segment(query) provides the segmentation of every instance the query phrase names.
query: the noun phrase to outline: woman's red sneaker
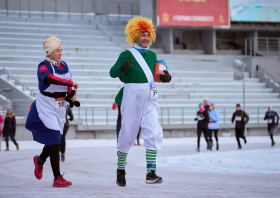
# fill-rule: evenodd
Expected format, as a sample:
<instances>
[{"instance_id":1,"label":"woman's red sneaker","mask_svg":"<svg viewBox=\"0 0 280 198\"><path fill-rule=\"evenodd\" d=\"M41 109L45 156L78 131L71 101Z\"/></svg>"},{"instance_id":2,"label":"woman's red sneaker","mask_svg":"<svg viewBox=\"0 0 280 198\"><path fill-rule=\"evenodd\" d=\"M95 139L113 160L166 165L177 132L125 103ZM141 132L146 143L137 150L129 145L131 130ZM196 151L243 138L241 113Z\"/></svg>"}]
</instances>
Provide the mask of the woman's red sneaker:
<instances>
[{"instance_id":1,"label":"woman's red sneaker","mask_svg":"<svg viewBox=\"0 0 280 198\"><path fill-rule=\"evenodd\" d=\"M60 177L59 175L55 181L54 179L53 186L54 187L67 187L72 185L72 182L65 180L62 175Z\"/></svg>"},{"instance_id":2,"label":"woman's red sneaker","mask_svg":"<svg viewBox=\"0 0 280 198\"><path fill-rule=\"evenodd\" d=\"M43 165L39 164L38 164L37 160L39 156L37 154L36 157L35 155L33 159L35 167L34 173L35 177L39 180L42 178L43 172Z\"/></svg>"}]
</instances>

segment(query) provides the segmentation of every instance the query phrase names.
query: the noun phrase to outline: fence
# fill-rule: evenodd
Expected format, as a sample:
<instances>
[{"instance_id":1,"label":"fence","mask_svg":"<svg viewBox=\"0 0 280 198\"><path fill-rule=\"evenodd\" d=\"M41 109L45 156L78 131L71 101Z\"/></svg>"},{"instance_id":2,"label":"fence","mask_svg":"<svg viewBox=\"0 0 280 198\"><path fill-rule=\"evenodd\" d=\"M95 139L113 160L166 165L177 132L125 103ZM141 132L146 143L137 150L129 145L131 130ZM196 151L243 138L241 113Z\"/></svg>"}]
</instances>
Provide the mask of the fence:
<instances>
[{"instance_id":1,"label":"fence","mask_svg":"<svg viewBox=\"0 0 280 198\"><path fill-rule=\"evenodd\" d=\"M266 83L268 87L272 87L274 91L275 92L280 93L280 83L276 78L261 67L258 68L257 77L261 79L261 81Z\"/></svg>"},{"instance_id":2,"label":"fence","mask_svg":"<svg viewBox=\"0 0 280 198\"><path fill-rule=\"evenodd\" d=\"M20 81L18 80L3 67L1 63L0 62L0 67L2 67L2 69L0 69L0 76L3 75L5 75L7 81L11 81L10 80L14 81L14 85L17 86L21 86L23 92L24 91L28 91L31 97L35 97L35 94L33 90L31 89L26 85Z\"/></svg>"},{"instance_id":3,"label":"fence","mask_svg":"<svg viewBox=\"0 0 280 198\"><path fill-rule=\"evenodd\" d=\"M0 10L5 11L7 16L13 16L33 18L44 18L67 19L88 19L88 16L93 16L97 19L106 20L118 20L130 18L140 13L139 7L139 3L119 3L103 1L83 0L47 0L49 1L41 0L0 0Z\"/></svg>"},{"instance_id":4,"label":"fence","mask_svg":"<svg viewBox=\"0 0 280 198\"><path fill-rule=\"evenodd\" d=\"M115 125L117 120L118 114L118 110L112 110L111 106L84 106L81 104L80 108L74 107L72 110L75 118L83 119L83 124L88 125ZM192 124L197 123L193 120L196 118L197 109L193 107L185 107L161 107L159 112L158 119L160 124ZM21 117L27 117L31 105L33 101L32 100L12 99L11 101L12 105L11 106L16 116ZM251 107L246 107L246 111L250 118L250 123L264 123L265 121L263 119L268 107ZM219 123L231 123L232 114L235 112L235 107L221 107L216 108L219 114ZM0 112L3 116L7 107L0 108ZM280 112L280 107L276 107L272 109L277 112Z\"/></svg>"},{"instance_id":5,"label":"fence","mask_svg":"<svg viewBox=\"0 0 280 198\"><path fill-rule=\"evenodd\" d=\"M115 125L117 120L117 114L118 114L117 110L113 111L111 107L88 107L82 106L79 108L74 108L73 110L74 116L83 119L83 124L88 125ZM196 116L198 109L194 108L184 107L161 107L159 113L158 119L160 124L192 124L197 123L193 120L197 117ZM267 112L267 107L246 107L246 111L250 117L250 123L261 123L266 122L263 120L266 110ZM232 107L218 107L217 110L219 114L220 120L219 118L219 123L231 123L232 114L236 111L234 106ZM280 106L278 109L274 108L275 111L280 111Z\"/></svg>"},{"instance_id":6,"label":"fence","mask_svg":"<svg viewBox=\"0 0 280 198\"><path fill-rule=\"evenodd\" d=\"M245 38L245 55L254 56L258 55L261 56L268 56L266 57L272 56L276 56L280 57L280 38L270 38L262 37L254 38L256 37Z\"/></svg>"}]
</instances>

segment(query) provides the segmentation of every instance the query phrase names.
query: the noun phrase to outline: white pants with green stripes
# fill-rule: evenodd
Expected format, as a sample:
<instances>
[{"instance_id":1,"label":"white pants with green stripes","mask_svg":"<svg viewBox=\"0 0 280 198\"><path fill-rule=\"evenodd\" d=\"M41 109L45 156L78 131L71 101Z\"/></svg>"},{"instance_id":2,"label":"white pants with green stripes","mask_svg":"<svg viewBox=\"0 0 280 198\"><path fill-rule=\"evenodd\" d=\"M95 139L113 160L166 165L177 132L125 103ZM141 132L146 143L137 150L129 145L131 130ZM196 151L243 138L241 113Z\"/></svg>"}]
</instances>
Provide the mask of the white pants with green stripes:
<instances>
[{"instance_id":1,"label":"white pants with green stripes","mask_svg":"<svg viewBox=\"0 0 280 198\"><path fill-rule=\"evenodd\" d=\"M158 120L159 107L157 99L151 99L150 87L148 83L139 84L129 83L125 84L122 102L121 106L122 122L118 140L117 150L124 153L128 153L129 149L133 146L139 130L141 125L142 135L144 142L143 146L147 149L152 150L160 150L161 148L163 137L163 132Z\"/></svg>"}]
</instances>

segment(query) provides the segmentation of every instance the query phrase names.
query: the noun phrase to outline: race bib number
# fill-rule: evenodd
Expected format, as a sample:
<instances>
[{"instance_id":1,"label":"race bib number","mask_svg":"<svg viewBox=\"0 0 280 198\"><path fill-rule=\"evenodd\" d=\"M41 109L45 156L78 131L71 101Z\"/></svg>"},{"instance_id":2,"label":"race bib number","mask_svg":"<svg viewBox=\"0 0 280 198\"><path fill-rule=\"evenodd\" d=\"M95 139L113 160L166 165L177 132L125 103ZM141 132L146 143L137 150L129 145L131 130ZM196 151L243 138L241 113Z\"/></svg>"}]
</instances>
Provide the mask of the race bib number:
<instances>
[{"instance_id":1,"label":"race bib number","mask_svg":"<svg viewBox=\"0 0 280 198\"><path fill-rule=\"evenodd\" d=\"M267 123L270 124L272 123L272 119L267 119Z\"/></svg>"},{"instance_id":2,"label":"race bib number","mask_svg":"<svg viewBox=\"0 0 280 198\"><path fill-rule=\"evenodd\" d=\"M211 123L209 123L209 127L214 127L215 125L215 123L213 122Z\"/></svg>"},{"instance_id":3,"label":"race bib number","mask_svg":"<svg viewBox=\"0 0 280 198\"><path fill-rule=\"evenodd\" d=\"M152 89L151 90L151 99L154 99L158 97L157 88L156 87Z\"/></svg>"},{"instance_id":4,"label":"race bib number","mask_svg":"<svg viewBox=\"0 0 280 198\"><path fill-rule=\"evenodd\" d=\"M241 121L241 116L236 116L235 119L235 121Z\"/></svg>"},{"instance_id":5,"label":"race bib number","mask_svg":"<svg viewBox=\"0 0 280 198\"><path fill-rule=\"evenodd\" d=\"M55 106L57 111L59 111L67 108L67 103L64 99L63 101L55 101Z\"/></svg>"}]
</instances>

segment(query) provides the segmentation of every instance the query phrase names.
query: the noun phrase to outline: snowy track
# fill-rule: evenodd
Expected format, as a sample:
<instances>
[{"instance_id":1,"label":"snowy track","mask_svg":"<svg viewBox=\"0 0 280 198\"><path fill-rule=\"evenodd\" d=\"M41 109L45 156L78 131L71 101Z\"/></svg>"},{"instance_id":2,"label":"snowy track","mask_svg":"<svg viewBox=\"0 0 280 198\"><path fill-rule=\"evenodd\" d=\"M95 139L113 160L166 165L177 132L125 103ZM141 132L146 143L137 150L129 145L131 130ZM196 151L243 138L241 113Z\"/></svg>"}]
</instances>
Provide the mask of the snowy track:
<instances>
[{"instance_id":1,"label":"snowy track","mask_svg":"<svg viewBox=\"0 0 280 198\"><path fill-rule=\"evenodd\" d=\"M61 164L61 173L65 172L64 177L74 183L68 188L59 189L51 187L53 178L49 161L44 165L44 174L42 180L37 180L33 174L34 168L32 157L40 152L42 145L32 142L19 142L20 151L15 150L14 145L10 142L11 152L0 152L0 197L105 197L248 197L279 197L280 175L280 137L275 138L276 146L271 149L269 137L248 137L248 144L242 145L244 150L237 150L236 138L220 138L220 151L206 151L206 146L203 139L201 139L201 148L202 152L198 154L195 150L196 144L196 138L165 139L163 147L158 156L158 175L163 176L163 183L159 185L145 185L145 150L143 146L132 148L128 156L126 169L127 175L127 185L124 189L115 185L117 156L116 155L115 140L75 140L67 141L66 161ZM2 151L4 145L2 141Z\"/></svg>"}]
</instances>

